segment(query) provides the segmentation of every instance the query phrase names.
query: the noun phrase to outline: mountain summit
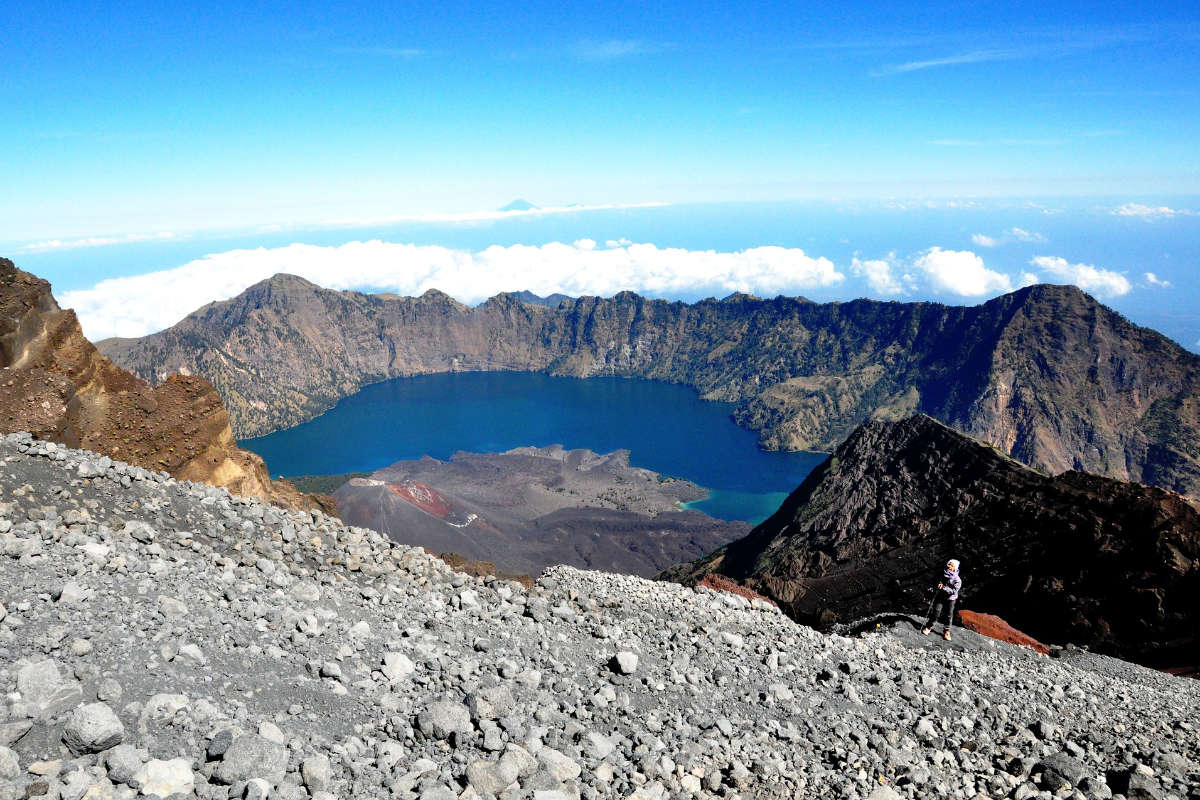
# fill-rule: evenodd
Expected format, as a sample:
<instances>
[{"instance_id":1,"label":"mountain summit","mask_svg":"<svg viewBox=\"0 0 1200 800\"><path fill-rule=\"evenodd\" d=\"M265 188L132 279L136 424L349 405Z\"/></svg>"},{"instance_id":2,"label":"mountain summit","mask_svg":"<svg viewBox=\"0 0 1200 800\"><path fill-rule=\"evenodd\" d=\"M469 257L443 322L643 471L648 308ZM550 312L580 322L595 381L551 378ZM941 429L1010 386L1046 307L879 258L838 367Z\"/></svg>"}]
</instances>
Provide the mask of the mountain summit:
<instances>
[{"instance_id":1,"label":"mountain summit","mask_svg":"<svg viewBox=\"0 0 1200 800\"><path fill-rule=\"evenodd\" d=\"M540 207L524 199L518 198L505 205L497 210L501 212L511 212L539 210Z\"/></svg>"}]
</instances>

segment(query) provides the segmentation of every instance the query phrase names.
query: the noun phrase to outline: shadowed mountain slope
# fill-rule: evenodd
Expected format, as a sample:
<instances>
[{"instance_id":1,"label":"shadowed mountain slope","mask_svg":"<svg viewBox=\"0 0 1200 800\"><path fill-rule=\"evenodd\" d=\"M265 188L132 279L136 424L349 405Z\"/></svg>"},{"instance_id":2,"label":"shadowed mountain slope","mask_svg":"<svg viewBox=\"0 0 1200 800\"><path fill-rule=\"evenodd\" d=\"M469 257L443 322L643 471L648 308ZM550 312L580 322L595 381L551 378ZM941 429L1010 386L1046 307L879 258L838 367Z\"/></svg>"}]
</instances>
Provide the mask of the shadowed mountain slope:
<instances>
[{"instance_id":1,"label":"shadowed mountain slope","mask_svg":"<svg viewBox=\"0 0 1200 800\"><path fill-rule=\"evenodd\" d=\"M1130 659L1163 667L1200 664L1200 514L1180 496L1159 489L1076 472L1048 478L926 416L918 415L896 422L873 421L862 426L784 502L779 511L745 537L700 560L668 570L662 577L693 584L713 571L743 583L775 600L799 621L825 626L891 610L925 611L929 590L947 557L962 559L964 608L996 614L1041 641L1083 644Z\"/></svg>"},{"instance_id":2,"label":"shadowed mountain slope","mask_svg":"<svg viewBox=\"0 0 1200 800\"><path fill-rule=\"evenodd\" d=\"M818 304L797 298L758 299L743 294L691 304L648 299L626 292L607 299L583 296L549 309L503 293L472 309L435 290L416 298L329 291L294 276L276 275L233 299L205 306L168 330L135 340L106 340L100 348L117 362L150 382L178 372L205 375L223 395L239 437L259 435L308 420L366 384L393 377L457 370L530 370L577 377L615 374L691 385L707 399L735 402L737 422L760 432L764 448L830 450L867 418L894 419L921 411L1051 474L1076 469L1153 484L1192 495L1200 491L1200 359L1151 329L1140 328L1072 286L1034 285L974 307L868 301Z\"/></svg>"}]
</instances>

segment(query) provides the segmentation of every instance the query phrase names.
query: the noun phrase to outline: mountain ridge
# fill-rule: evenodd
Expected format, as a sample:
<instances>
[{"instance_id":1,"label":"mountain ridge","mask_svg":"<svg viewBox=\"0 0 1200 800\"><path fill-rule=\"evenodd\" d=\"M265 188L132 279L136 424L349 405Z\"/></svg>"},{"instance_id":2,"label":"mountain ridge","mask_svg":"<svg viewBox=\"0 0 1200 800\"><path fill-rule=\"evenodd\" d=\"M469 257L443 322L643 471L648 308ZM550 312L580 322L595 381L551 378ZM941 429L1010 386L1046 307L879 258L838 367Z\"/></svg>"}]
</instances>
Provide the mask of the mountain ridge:
<instances>
[{"instance_id":1,"label":"mountain ridge","mask_svg":"<svg viewBox=\"0 0 1200 800\"><path fill-rule=\"evenodd\" d=\"M298 277L275 276L226 301L209 304L165 331L135 340L106 340L98 346L116 362L152 383L178 371L206 376L224 397L239 437L258 435L309 420L370 382L433 372L476 370L524 370L578 377L610 374L688 384L707 399L733 402L736 422L759 433L762 447L830 451L864 420L927 413L1050 474L1075 468L1150 483L1195 496L1200 490L1200 359L1156 332L1135 325L1074 287L1034 285L972 307L865 300L820 304L801 298L759 299L744 295L686 303L644 298L626 291L611 298L579 297L549 309L503 293L472 309L433 289L416 298L322 289Z\"/></svg>"}]
</instances>

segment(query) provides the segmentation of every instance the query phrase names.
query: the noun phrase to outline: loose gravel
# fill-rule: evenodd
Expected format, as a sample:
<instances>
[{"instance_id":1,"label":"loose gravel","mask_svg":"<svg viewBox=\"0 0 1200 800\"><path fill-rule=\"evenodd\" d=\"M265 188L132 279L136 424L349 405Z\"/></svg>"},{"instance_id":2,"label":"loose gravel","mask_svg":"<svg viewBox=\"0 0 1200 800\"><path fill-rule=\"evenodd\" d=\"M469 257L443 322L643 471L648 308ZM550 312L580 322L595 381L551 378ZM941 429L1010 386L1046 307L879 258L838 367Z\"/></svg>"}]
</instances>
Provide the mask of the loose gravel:
<instances>
[{"instance_id":1,"label":"loose gravel","mask_svg":"<svg viewBox=\"0 0 1200 800\"><path fill-rule=\"evenodd\" d=\"M1200 683L1073 650L1057 660L961 631L952 643L918 635L905 621L868 625L852 636L824 635L790 621L769 605L721 592L561 567L549 568L530 591L515 582L464 576L433 556L315 513L288 511L14 433L0 439L0 787L0 800L23 798L383 798L450 800L454 798L845 798L1165 798L1200 800Z\"/></svg>"}]
</instances>

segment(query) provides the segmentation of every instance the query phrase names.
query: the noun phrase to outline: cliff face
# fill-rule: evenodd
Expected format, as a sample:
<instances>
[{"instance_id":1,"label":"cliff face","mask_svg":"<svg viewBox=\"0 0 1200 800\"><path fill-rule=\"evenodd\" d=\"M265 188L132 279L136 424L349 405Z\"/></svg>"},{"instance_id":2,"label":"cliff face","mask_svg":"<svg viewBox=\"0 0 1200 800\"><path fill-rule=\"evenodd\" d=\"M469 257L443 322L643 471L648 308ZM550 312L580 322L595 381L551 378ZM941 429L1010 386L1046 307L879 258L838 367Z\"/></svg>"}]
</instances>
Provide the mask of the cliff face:
<instances>
[{"instance_id":1,"label":"cliff face","mask_svg":"<svg viewBox=\"0 0 1200 800\"><path fill-rule=\"evenodd\" d=\"M1181 497L1158 489L1077 472L1049 478L925 416L918 415L896 422L873 421L862 426L784 502L779 511L745 537L695 562L668 570L663 577L691 583L713 572L737 580L773 598L800 621L825 626L884 611L923 613L944 561L951 557L962 559L964 607L997 614L1041 641L1080 643L1144 663L1175 666L1200 662L1200 514Z\"/></svg>"},{"instance_id":2,"label":"cliff face","mask_svg":"<svg viewBox=\"0 0 1200 800\"><path fill-rule=\"evenodd\" d=\"M742 295L690 304L651 300L629 293L562 301L556 309L524 302L504 293L473 309L433 290L418 298L328 291L295 277L281 275L256 285L234 299L204 307L166 331L137 340L109 340L99 344L115 361L150 382L177 372L205 375L225 398L238 436L259 435L308 420L365 384L392 377L453 370L531 370L571 376L618 375L689 384L707 398L735 402L737 422L758 431L765 448L830 450L867 418L896 419L917 411L927 413L1048 473L1081 469L1121 479L1143 481L1192 495L1200 493L1200 360L1152 330L1140 328L1073 287L1035 285L975 307L866 301L819 304L789 297L764 300Z\"/></svg>"},{"instance_id":3,"label":"cliff face","mask_svg":"<svg viewBox=\"0 0 1200 800\"><path fill-rule=\"evenodd\" d=\"M47 282L16 268L10 260L0 259L0 398L0 432L30 431L41 438L100 453L178 478L222 486L233 492L308 507L314 503L286 484L273 485L260 457L236 447L227 411L209 381L199 376L171 375L155 388L112 363L84 337L73 311L58 308Z\"/></svg>"}]
</instances>

